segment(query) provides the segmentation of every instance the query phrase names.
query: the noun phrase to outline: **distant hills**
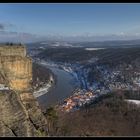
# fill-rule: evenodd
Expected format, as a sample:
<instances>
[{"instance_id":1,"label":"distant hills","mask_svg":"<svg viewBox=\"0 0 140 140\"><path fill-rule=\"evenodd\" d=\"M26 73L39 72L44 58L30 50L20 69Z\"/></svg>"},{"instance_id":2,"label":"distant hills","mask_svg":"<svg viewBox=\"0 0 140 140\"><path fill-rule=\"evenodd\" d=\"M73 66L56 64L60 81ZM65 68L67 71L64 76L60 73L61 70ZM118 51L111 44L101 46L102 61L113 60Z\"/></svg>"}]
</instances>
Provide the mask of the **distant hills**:
<instances>
[{"instance_id":1,"label":"distant hills","mask_svg":"<svg viewBox=\"0 0 140 140\"><path fill-rule=\"evenodd\" d=\"M84 47L106 47L121 46L127 46L127 47L135 45L140 45L140 39L135 39L137 40L120 40L108 41L104 41L90 42L85 42L73 43L76 45L77 44Z\"/></svg>"},{"instance_id":2,"label":"distant hills","mask_svg":"<svg viewBox=\"0 0 140 140\"><path fill-rule=\"evenodd\" d=\"M106 41L102 41L90 42L86 41L80 42L75 42L59 41L48 41L50 40L37 42L32 43L28 43L26 44L28 47L33 49L34 48L38 48L42 49L49 48L61 48L65 47L63 48L76 47L93 47L93 48L97 47L101 48L100 47L108 48L113 47L117 48L115 47L134 47L132 46L139 47L140 45L140 39L135 39L137 40L122 40Z\"/></svg>"}]
</instances>

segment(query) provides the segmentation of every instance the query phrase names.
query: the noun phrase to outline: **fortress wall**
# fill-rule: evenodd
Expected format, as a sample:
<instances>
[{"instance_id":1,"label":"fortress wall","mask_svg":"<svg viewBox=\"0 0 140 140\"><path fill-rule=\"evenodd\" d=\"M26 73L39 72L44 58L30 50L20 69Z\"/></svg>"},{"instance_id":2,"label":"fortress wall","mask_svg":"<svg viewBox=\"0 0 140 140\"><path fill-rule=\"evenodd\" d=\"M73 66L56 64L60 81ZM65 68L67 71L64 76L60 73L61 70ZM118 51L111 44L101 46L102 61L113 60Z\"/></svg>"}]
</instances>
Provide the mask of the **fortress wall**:
<instances>
[{"instance_id":1,"label":"fortress wall","mask_svg":"<svg viewBox=\"0 0 140 140\"><path fill-rule=\"evenodd\" d=\"M9 85L11 89L18 91L25 91L30 89L31 88L29 79L25 78L26 79L13 79L11 80Z\"/></svg>"},{"instance_id":2,"label":"fortress wall","mask_svg":"<svg viewBox=\"0 0 140 140\"><path fill-rule=\"evenodd\" d=\"M17 46L19 45L8 46L4 45L6 46L0 46L0 54L3 56L15 56L16 55L24 57L26 56L26 50L25 46Z\"/></svg>"},{"instance_id":3,"label":"fortress wall","mask_svg":"<svg viewBox=\"0 0 140 140\"><path fill-rule=\"evenodd\" d=\"M32 62L31 58L26 56L26 49L23 49L23 47L16 49L15 47L11 48L2 49L0 46L0 52L2 52L0 56L0 68L1 72L2 70L4 71L9 82L10 88L16 90L21 90L19 91L26 90L27 90L31 88L30 82L32 79ZM5 52L6 50L6 54L2 54ZM11 50L13 51L10 51Z\"/></svg>"},{"instance_id":4,"label":"fortress wall","mask_svg":"<svg viewBox=\"0 0 140 140\"><path fill-rule=\"evenodd\" d=\"M1 58L1 64L3 68L7 73L8 77L13 77L13 76L18 78L19 77L25 78L28 77L28 78L31 77L32 77L32 60L29 58L26 57L22 58L24 57L14 56L8 56L6 57L7 56Z\"/></svg>"},{"instance_id":5,"label":"fortress wall","mask_svg":"<svg viewBox=\"0 0 140 140\"><path fill-rule=\"evenodd\" d=\"M32 63L31 59L24 57L25 58L17 56L15 57L16 56L11 56L5 57L7 56L3 57L2 58L2 66L4 70L6 73L7 77L10 82L10 87L16 90L24 90L30 88L30 82L32 79Z\"/></svg>"}]
</instances>

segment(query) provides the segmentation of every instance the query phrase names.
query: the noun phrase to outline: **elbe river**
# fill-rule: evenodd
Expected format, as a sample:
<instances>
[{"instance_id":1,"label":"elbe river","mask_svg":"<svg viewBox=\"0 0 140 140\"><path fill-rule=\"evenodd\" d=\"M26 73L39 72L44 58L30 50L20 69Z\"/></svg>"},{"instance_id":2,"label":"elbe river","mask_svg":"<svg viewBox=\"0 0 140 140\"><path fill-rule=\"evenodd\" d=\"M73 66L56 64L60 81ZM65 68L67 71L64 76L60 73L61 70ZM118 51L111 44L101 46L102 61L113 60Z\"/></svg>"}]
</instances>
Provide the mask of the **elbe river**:
<instances>
[{"instance_id":1,"label":"elbe river","mask_svg":"<svg viewBox=\"0 0 140 140\"><path fill-rule=\"evenodd\" d=\"M73 90L77 87L78 87L78 83L74 77L69 73L57 67L55 67L51 65L47 64L42 64L44 65L53 72L56 77L57 81L56 79L56 84L51 87L49 91L48 93L47 91L47 93L43 95L38 97L37 99L42 108L47 108L51 106L55 105L59 103L71 95L72 95Z\"/></svg>"}]
</instances>

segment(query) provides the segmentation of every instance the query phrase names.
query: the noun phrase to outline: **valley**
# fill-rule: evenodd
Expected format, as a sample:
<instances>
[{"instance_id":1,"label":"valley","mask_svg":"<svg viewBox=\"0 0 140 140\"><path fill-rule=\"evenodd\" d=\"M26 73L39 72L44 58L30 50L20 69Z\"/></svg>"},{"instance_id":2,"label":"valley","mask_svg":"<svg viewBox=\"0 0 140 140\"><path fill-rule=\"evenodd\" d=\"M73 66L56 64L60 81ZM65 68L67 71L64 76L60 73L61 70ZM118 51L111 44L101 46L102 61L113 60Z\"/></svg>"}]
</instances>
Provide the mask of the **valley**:
<instances>
[{"instance_id":1,"label":"valley","mask_svg":"<svg viewBox=\"0 0 140 140\"><path fill-rule=\"evenodd\" d=\"M139 63L140 57L140 47L116 48L112 47L103 49L92 48L88 49L84 48L70 47L72 48L52 48L36 49L36 55L32 56L35 61L46 66L47 67L52 70L52 72L56 74L56 78L60 73L68 73L70 78L66 79L61 75L63 80L59 80L62 86L59 86L59 88L64 87L64 90L60 90L57 88L53 88L53 92L49 92L42 97L39 97L39 100L45 100L42 102L50 102L53 100L47 97L50 95L55 95L58 100L54 103L61 103L62 108L66 108L68 112L79 108L85 106L85 104L90 104L99 97L105 94L109 94L115 91L122 92L127 92L127 94L125 93L126 98L132 99L136 96L140 96L139 92L140 86L140 72L139 67L140 67ZM73 77L73 88L66 88L71 85L68 81ZM77 98L70 102L70 103L65 101L66 97L69 102L69 98ZM92 97L83 97L84 94L88 94L89 91ZM135 92L130 98L129 92ZM66 95L69 90L69 97ZM78 94L77 89L81 90ZM63 96L63 98L58 97ZM49 105L54 105L53 103ZM58 95L59 92L59 96ZM54 101L54 97L53 98Z\"/></svg>"}]
</instances>

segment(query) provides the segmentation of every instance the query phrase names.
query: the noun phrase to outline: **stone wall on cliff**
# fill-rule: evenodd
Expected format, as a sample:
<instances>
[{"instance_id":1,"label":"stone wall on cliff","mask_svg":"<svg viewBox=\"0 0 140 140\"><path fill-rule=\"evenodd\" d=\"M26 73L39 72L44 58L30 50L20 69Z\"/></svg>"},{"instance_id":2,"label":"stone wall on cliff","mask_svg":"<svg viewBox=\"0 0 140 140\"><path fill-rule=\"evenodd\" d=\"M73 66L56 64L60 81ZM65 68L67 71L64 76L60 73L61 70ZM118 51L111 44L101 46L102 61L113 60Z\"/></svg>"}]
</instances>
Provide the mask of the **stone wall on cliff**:
<instances>
[{"instance_id":1,"label":"stone wall on cliff","mask_svg":"<svg viewBox=\"0 0 140 140\"><path fill-rule=\"evenodd\" d=\"M12 89L18 91L20 91L29 90L31 87L30 83L32 79L32 61L30 57L26 56L26 50L25 46L1 46L0 49L0 68L3 72L6 77L6 78L9 82L8 81L9 85L8 86Z\"/></svg>"},{"instance_id":2,"label":"stone wall on cliff","mask_svg":"<svg viewBox=\"0 0 140 140\"><path fill-rule=\"evenodd\" d=\"M5 45L0 45L0 55L5 56L17 56L26 57L26 47L23 45L11 45L13 46Z\"/></svg>"}]
</instances>

